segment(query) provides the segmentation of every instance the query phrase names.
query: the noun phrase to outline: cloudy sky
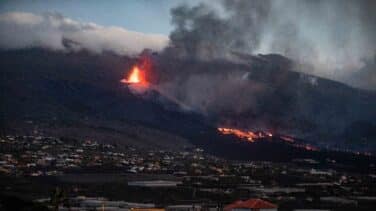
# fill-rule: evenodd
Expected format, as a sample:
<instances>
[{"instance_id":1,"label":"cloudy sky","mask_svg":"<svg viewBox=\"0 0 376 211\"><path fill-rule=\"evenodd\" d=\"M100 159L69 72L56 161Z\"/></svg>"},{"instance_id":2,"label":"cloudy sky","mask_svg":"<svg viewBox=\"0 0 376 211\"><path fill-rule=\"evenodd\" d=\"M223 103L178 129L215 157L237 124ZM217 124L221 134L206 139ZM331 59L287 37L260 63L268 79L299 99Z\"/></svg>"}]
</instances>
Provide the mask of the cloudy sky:
<instances>
[{"instance_id":1,"label":"cloudy sky","mask_svg":"<svg viewBox=\"0 0 376 211\"><path fill-rule=\"evenodd\" d=\"M51 12L57 12L67 17L84 22L93 22L100 25L109 26L120 26L130 30L148 33L155 33L168 35L172 29L172 25L170 23L170 9L182 3L196 4L199 0L192 0L188 1L182 0L165 0L161 1L147 0L113 0L109 1L95 0L90 1L56 0L51 0L47 1L43 0L2 0L0 3L0 13L17 11L22 12L38 13Z\"/></svg>"}]
</instances>

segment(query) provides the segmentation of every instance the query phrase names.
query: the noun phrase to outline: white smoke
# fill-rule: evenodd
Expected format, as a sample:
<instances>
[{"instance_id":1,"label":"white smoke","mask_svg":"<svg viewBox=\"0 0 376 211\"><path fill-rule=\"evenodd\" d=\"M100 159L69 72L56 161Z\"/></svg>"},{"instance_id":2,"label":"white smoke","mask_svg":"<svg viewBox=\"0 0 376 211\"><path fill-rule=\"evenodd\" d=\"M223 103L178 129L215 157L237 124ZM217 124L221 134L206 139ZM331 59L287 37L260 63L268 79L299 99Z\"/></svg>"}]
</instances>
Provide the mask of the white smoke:
<instances>
[{"instance_id":1,"label":"white smoke","mask_svg":"<svg viewBox=\"0 0 376 211\"><path fill-rule=\"evenodd\" d=\"M151 34L145 34L124 29L124 28L112 26L107 27L91 23L86 23L73 20L56 13L52 13L36 14L20 12L12 12L0 14L0 48L7 49L15 49L37 47L42 47L54 50L77 50L84 49L92 52L99 53L106 51L110 51L122 55L137 55L146 48L156 51L162 50L168 44L168 37L163 35Z\"/></svg>"}]
</instances>

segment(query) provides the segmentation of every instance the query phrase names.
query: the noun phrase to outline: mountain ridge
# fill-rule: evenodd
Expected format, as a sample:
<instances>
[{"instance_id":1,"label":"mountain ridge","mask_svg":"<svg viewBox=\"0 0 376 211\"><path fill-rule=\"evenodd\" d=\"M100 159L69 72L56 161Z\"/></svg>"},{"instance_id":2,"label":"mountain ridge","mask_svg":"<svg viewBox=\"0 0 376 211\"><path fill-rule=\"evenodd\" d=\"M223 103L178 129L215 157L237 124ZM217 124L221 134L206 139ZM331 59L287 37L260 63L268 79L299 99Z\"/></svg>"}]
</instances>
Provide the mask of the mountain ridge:
<instances>
[{"instance_id":1,"label":"mountain ridge","mask_svg":"<svg viewBox=\"0 0 376 211\"><path fill-rule=\"evenodd\" d=\"M83 51L74 53L55 52L41 49L26 49L28 50L6 51L0 52L2 71L1 87L3 91L1 96L3 102L1 108L3 128L9 128L6 124L16 121L20 122L40 120L42 122L70 121L75 122L96 121L113 126L122 122L134 122L141 125L192 139L192 133L200 133L200 130L208 130L212 134L217 133L216 125L226 123L240 128L253 127L263 124L269 124L267 129L271 129L278 133L288 133L288 127L295 129L291 131L312 143L317 144L317 139L325 140L325 134L320 137L316 132L312 135L303 134L304 130L309 132L326 120L326 116L347 114L349 119L353 118L349 125L342 126L345 132L347 127L360 128L352 123L359 121L353 115L368 116L363 123L373 125L376 118L376 112L373 108L375 93L351 88L340 83L287 70L288 60L278 55L261 55L256 58L261 61L252 62L254 66L226 63L216 64L212 62L203 63L199 62L193 63L167 60L158 54L152 55L159 71L172 71L173 68L188 69L199 72L203 68L212 68L214 73L225 64L229 67L235 66L251 72L247 77L251 81L258 81L270 87L258 101L258 106L256 110L248 110L239 114L234 114L228 111L215 113L203 117L199 112L183 113L172 104L168 105L168 100L157 100L162 96L150 94L146 97L134 95L119 81L130 67L137 62L138 58L123 57L108 53L98 55ZM358 138L363 140L359 147L354 141L348 146L355 145L354 149L376 149L366 140L366 145L361 130L354 139ZM318 85L310 83L311 77L316 78L316 83L324 86L316 89ZM353 112L348 108L357 108L357 104L365 104ZM349 95L353 105L345 105ZM299 97L299 101L294 101L290 104L286 104L286 100L294 100ZM341 118L334 116L340 120L335 119L330 121L340 124ZM339 131L338 137L345 137L343 131ZM333 147L342 142L333 142Z\"/></svg>"}]
</instances>

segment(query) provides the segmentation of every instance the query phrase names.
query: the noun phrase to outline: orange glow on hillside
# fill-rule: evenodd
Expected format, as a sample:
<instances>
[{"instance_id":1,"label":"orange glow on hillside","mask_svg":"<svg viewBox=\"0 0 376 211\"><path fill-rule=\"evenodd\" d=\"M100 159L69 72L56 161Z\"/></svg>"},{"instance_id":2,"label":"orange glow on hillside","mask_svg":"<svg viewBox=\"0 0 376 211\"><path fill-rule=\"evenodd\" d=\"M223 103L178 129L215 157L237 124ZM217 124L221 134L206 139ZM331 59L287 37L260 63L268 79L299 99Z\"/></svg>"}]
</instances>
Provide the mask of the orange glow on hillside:
<instances>
[{"instance_id":1,"label":"orange glow on hillside","mask_svg":"<svg viewBox=\"0 0 376 211\"><path fill-rule=\"evenodd\" d=\"M218 128L217 128L220 133L226 135L233 135L243 140L250 142L254 142L263 139L271 139L275 136L273 134L269 132L259 131L254 132L249 130L242 130L234 128L228 128L220 127ZM276 140L280 139L281 140L295 147L302 148L308 151L317 151L320 149L316 147L306 143L298 142L292 137L290 136L280 135L276 135Z\"/></svg>"},{"instance_id":2,"label":"orange glow on hillside","mask_svg":"<svg viewBox=\"0 0 376 211\"><path fill-rule=\"evenodd\" d=\"M254 142L254 139L259 138L259 136L253 132L251 131L243 131L238 129L230 128L218 128L218 131L222 133L223 134L227 134L225 135L231 134L243 139L246 139L251 142Z\"/></svg>"},{"instance_id":3,"label":"orange glow on hillside","mask_svg":"<svg viewBox=\"0 0 376 211\"><path fill-rule=\"evenodd\" d=\"M250 142L253 142L257 140L255 139L266 138L272 138L273 136L273 134L269 132L265 132L261 131L255 132L248 130L249 131L232 128L228 128L220 127L218 128L217 128L220 133L227 135L234 135L238 137L238 138L245 139Z\"/></svg>"}]
</instances>

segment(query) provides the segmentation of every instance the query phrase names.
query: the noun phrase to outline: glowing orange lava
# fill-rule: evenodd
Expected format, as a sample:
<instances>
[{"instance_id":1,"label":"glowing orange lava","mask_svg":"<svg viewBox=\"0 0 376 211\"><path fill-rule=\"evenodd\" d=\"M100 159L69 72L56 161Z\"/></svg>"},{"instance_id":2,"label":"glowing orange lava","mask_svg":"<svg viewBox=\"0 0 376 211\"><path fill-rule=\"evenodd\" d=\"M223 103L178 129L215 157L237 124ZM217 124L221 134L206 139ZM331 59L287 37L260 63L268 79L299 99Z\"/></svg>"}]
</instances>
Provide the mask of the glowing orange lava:
<instances>
[{"instance_id":1,"label":"glowing orange lava","mask_svg":"<svg viewBox=\"0 0 376 211\"><path fill-rule=\"evenodd\" d=\"M232 128L228 128L220 127L218 128L217 128L220 133L227 135L234 135L238 137L238 138L245 139L250 142L253 142L257 140L255 139L266 138L272 138L273 136L273 134L269 132L265 132L261 131L255 132L248 130L249 131Z\"/></svg>"},{"instance_id":2,"label":"glowing orange lava","mask_svg":"<svg viewBox=\"0 0 376 211\"><path fill-rule=\"evenodd\" d=\"M121 80L122 83L129 84L137 84L141 85L146 86L147 84L145 77L145 74L143 70L139 70L141 69L137 66L134 66L131 71L129 75L125 78Z\"/></svg>"},{"instance_id":3,"label":"glowing orange lava","mask_svg":"<svg viewBox=\"0 0 376 211\"><path fill-rule=\"evenodd\" d=\"M221 127L217 128L219 132L225 135L234 135L239 138L243 140L245 140L249 142L254 142L262 139L263 138L270 139L274 137L273 133L268 132L260 131L253 132L253 131L242 130L233 128L228 128ZM320 149L316 147L305 143L297 142L293 137L289 136L281 135L277 135L276 137L295 147L302 148L308 151L317 151Z\"/></svg>"},{"instance_id":4,"label":"glowing orange lava","mask_svg":"<svg viewBox=\"0 0 376 211\"><path fill-rule=\"evenodd\" d=\"M230 128L218 128L218 131L222 133L223 134L231 134L243 139L245 138L246 139L251 142L255 141L253 140L260 137L252 131L243 131L238 129Z\"/></svg>"}]
</instances>

